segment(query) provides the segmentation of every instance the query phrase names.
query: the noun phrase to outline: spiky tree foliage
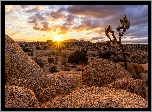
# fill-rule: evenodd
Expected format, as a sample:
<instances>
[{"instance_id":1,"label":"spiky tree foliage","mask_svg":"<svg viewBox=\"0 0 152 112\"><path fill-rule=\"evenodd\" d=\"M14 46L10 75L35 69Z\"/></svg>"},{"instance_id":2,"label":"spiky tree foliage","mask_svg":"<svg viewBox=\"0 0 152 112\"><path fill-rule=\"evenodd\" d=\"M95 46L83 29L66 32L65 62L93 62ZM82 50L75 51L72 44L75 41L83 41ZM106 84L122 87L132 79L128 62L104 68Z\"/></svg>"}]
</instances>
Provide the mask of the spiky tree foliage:
<instances>
[{"instance_id":1,"label":"spiky tree foliage","mask_svg":"<svg viewBox=\"0 0 152 112\"><path fill-rule=\"evenodd\" d=\"M122 42L121 44L121 39L124 34L126 31L127 30L130 28L130 21L128 21L127 16L126 18L126 14L121 20L120 18L121 27L119 24L118 27L116 29L118 33L119 38L118 39L119 39L118 41L116 37L113 30L112 29L110 24L107 29L106 27L105 29L105 33L108 38L109 38L109 42L111 43L115 43L118 44L119 48L120 47L124 60L125 69L127 70L127 66L125 52L124 54L125 50L123 47ZM112 37L110 37L109 33L113 34L112 35Z\"/></svg>"}]
</instances>

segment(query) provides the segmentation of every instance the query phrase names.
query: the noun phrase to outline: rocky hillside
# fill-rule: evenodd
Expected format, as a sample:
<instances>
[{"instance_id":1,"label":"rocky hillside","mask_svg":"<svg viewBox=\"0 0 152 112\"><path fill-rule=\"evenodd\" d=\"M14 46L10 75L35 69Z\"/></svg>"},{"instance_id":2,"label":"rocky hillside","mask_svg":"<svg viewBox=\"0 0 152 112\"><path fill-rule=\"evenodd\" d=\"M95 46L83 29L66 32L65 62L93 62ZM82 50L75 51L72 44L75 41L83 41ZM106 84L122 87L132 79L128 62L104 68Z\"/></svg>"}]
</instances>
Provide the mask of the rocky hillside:
<instances>
[{"instance_id":1,"label":"rocky hillside","mask_svg":"<svg viewBox=\"0 0 152 112\"><path fill-rule=\"evenodd\" d=\"M14 42L9 36L5 35L5 107L8 108L75 108L73 107L80 108L148 108L147 93L148 88L145 86L145 82L143 81L132 79L132 75L127 71L119 64L103 59L98 59L87 65L82 74L69 74L71 73L63 74L62 72L51 74L47 74L29 57L22 50L17 43ZM138 88L146 88L142 92L137 91ZM124 84L122 88L121 86L122 82ZM124 81L125 77L128 80ZM131 87L131 89L127 89ZM130 85L135 84L132 86Z\"/></svg>"}]
</instances>

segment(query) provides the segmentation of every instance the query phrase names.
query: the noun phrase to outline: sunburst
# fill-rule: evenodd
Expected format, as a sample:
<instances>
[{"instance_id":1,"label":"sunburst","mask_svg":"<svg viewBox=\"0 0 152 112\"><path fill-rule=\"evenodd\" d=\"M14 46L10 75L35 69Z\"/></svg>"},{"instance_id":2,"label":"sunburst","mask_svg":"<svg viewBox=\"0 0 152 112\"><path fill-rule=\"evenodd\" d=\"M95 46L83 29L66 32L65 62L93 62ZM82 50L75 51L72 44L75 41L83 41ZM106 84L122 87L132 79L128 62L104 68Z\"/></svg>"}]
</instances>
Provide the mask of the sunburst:
<instances>
[{"instance_id":1,"label":"sunburst","mask_svg":"<svg viewBox=\"0 0 152 112\"><path fill-rule=\"evenodd\" d=\"M55 41L53 45L56 50L61 50L66 46L60 41Z\"/></svg>"},{"instance_id":2,"label":"sunburst","mask_svg":"<svg viewBox=\"0 0 152 112\"><path fill-rule=\"evenodd\" d=\"M53 39L58 42L62 41L62 37L57 36Z\"/></svg>"}]
</instances>

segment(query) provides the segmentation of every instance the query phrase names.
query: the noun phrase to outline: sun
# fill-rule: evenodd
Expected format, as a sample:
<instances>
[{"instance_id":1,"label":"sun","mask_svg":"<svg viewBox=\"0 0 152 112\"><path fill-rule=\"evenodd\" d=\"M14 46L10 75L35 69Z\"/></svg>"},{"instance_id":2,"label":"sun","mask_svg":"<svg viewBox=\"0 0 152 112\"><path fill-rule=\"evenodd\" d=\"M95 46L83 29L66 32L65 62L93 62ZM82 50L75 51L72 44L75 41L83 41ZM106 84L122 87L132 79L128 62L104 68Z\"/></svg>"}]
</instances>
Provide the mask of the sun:
<instances>
[{"instance_id":1,"label":"sun","mask_svg":"<svg viewBox=\"0 0 152 112\"><path fill-rule=\"evenodd\" d=\"M62 38L58 36L57 35L54 39L54 40L60 42L58 41L62 41Z\"/></svg>"}]
</instances>

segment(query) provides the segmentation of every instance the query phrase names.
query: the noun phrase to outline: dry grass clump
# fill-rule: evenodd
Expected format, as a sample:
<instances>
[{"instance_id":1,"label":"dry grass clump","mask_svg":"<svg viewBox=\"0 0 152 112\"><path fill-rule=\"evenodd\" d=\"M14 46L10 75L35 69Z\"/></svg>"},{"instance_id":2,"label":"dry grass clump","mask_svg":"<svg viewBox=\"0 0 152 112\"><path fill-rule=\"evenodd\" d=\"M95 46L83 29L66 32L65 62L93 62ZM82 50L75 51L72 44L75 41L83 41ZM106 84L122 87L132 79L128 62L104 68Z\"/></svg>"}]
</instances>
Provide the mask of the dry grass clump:
<instances>
[{"instance_id":1,"label":"dry grass clump","mask_svg":"<svg viewBox=\"0 0 152 112\"><path fill-rule=\"evenodd\" d=\"M148 105L146 100L140 96L133 93L128 92L124 90L122 90L111 88L110 89L106 87L88 87L90 88L80 89L74 91L70 94L66 96L62 96L56 97L51 101L48 102L42 105L42 108L148 108Z\"/></svg>"},{"instance_id":2,"label":"dry grass clump","mask_svg":"<svg viewBox=\"0 0 152 112\"><path fill-rule=\"evenodd\" d=\"M135 77L136 76L136 72L133 65L131 63L127 63L127 71L133 76L131 77Z\"/></svg>"},{"instance_id":3,"label":"dry grass clump","mask_svg":"<svg viewBox=\"0 0 152 112\"><path fill-rule=\"evenodd\" d=\"M137 79L138 78L139 80L140 76L141 75L138 75L144 71L144 67L142 65L135 63L127 63L127 71L131 74L134 79ZM123 63L122 62L118 62L119 64L123 66L124 69L124 65L122 65Z\"/></svg>"},{"instance_id":4,"label":"dry grass clump","mask_svg":"<svg viewBox=\"0 0 152 112\"><path fill-rule=\"evenodd\" d=\"M8 85L12 86L10 85L18 86L26 88L33 90L33 91L38 99L39 101L40 93L44 90L38 85L40 84L35 83L32 81L25 79L21 79L13 78L6 82L6 85Z\"/></svg>"},{"instance_id":5,"label":"dry grass clump","mask_svg":"<svg viewBox=\"0 0 152 112\"><path fill-rule=\"evenodd\" d=\"M82 81L82 75L80 74L63 74L59 72L60 73L49 74L45 76L48 77L44 80L45 84L48 87L42 90L44 91L40 93L41 95L41 102L43 103L48 101L52 99L58 95L62 94L65 95L70 93L74 90L78 88L80 85L81 87Z\"/></svg>"},{"instance_id":6,"label":"dry grass clump","mask_svg":"<svg viewBox=\"0 0 152 112\"><path fill-rule=\"evenodd\" d=\"M144 71L144 67L141 65L136 63L132 63L133 67L134 66L136 73L137 74L139 74L143 72Z\"/></svg>"},{"instance_id":7,"label":"dry grass clump","mask_svg":"<svg viewBox=\"0 0 152 112\"><path fill-rule=\"evenodd\" d=\"M106 84L108 84L116 80L116 79L123 78L130 78L132 77L131 74L122 67L121 66L121 65L105 59L101 58L100 58L98 59L97 59L92 62L84 68L84 70L82 74L82 80L84 85L87 84L85 85L92 86L102 86Z\"/></svg>"},{"instance_id":8,"label":"dry grass clump","mask_svg":"<svg viewBox=\"0 0 152 112\"><path fill-rule=\"evenodd\" d=\"M107 87L112 88L121 89L125 90L129 92L136 93L138 95L139 95L145 99L148 100L148 88L145 81L144 81L140 79L126 78L122 78L124 79L119 79L114 82L113 82L110 84L106 85Z\"/></svg>"},{"instance_id":9,"label":"dry grass clump","mask_svg":"<svg viewBox=\"0 0 152 112\"><path fill-rule=\"evenodd\" d=\"M32 90L22 87L16 86L12 86L6 85L5 88L5 107L8 108L39 108L39 104L37 98L35 96L34 92Z\"/></svg>"}]
</instances>

